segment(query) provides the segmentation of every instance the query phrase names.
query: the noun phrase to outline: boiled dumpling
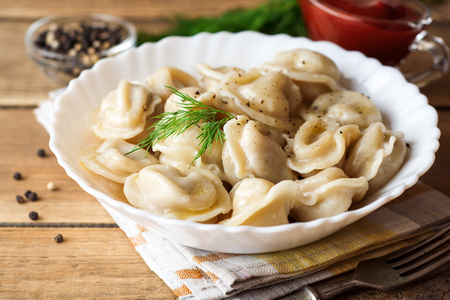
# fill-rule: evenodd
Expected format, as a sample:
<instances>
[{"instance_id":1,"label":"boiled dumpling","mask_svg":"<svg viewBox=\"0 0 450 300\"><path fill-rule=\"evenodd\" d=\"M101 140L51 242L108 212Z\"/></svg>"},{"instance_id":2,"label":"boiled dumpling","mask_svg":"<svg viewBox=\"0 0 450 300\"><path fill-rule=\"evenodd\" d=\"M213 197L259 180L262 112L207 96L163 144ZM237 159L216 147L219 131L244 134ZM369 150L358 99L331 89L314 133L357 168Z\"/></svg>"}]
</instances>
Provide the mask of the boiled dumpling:
<instances>
[{"instance_id":1,"label":"boiled dumpling","mask_svg":"<svg viewBox=\"0 0 450 300\"><path fill-rule=\"evenodd\" d=\"M247 178L237 183L230 193L233 204L233 212L231 218L222 222L220 224L231 226L245 225L256 226L274 226L288 224L288 217L292 199L296 196L297 189L294 181L283 181L275 185L271 182L258 178Z\"/></svg>"},{"instance_id":2,"label":"boiled dumpling","mask_svg":"<svg viewBox=\"0 0 450 300\"><path fill-rule=\"evenodd\" d=\"M153 74L147 77L146 83L150 86L157 88L160 96L164 102L173 94L166 86L174 88L178 90L185 87L198 87L199 85L197 81L194 77L187 73L179 69L172 67L162 67Z\"/></svg>"},{"instance_id":3,"label":"boiled dumpling","mask_svg":"<svg viewBox=\"0 0 450 300\"><path fill-rule=\"evenodd\" d=\"M232 71L224 75L220 83L216 92L220 98L222 104L219 109L226 110L237 115L244 114L271 127L288 131L292 131L297 129L303 121L299 117L299 108L302 99L298 87L286 76L279 72L271 72L263 75L258 69L254 68L246 72L240 71Z\"/></svg>"},{"instance_id":4,"label":"boiled dumpling","mask_svg":"<svg viewBox=\"0 0 450 300\"><path fill-rule=\"evenodd\" d=\"M174 134L166 138L159 141L153 146L153 150L161 152L159 159L162 164L177 167L184 164L190 164L207 169L218 175L221 179L225 179L222 163L222 144L218 141L213 142L210 148L199 158L193 161L197 154L201 149L199 136L203 125L199 123L188 128L183 132L179 134ZM199 102L212 100L214 95L211 91L204 93L203 89L196 87L189 87L178 90L179 92L189 96ZM165 104L165 112L173 112L185 109L180 107L179 103L185 101L177 95L173 94L169 98Z\"/></svg>"},{"instance_id":5,"label":"boiled dumpling","mask_svg":"<svg viewBox=\"0 0 450 300\"><path fill-rule=\"evenodd\" d=\"M151 165L160 163L154 156L143 149L138 149L132 153L125 155L127 153L135 149L136 145L128 143L118 138L107 139L102 145L93 144L86 149L80 158L80 160L84 167L92 171L97 174L116 182L120 183L124 183L127 177L134 173L138 172L145 167Z\"/></svg>"},{"instance_id":6,"label":"boiled dumpling","mask_svg":"<svg viewBox=\"0 0 450 300\"><path fill-rule=\"evenodd\" d=\"M180 98L177 94L173 94L166 100L164 108L164 112L173 112L177 111L182 108L177 104L184 102L184 99ZM204 93L204 89L197 87L186 87L184 88L178 90L178 91L183 94L187 95L195 100L197 100L200 95Z\"/></svg>"},{"instance_id":7,"label":"boiled dumpling","mask_svg":"<svg viewBox=\"0 0 450 300\"><path fill-rule=\"evenodd\" d=\"M331 93L323 94L318 97L310 104L309 108L301 110L301 115L304 120L308 120L320 116L330 118L338 121L341 126L344 125L354 124L359 126L361 131L374 122L382 122L382 117L380 112L378 109L367 96L358 92L350 91L340 91Z\"/></svg>"},{"instance_id":8,"label":"boiled dumpling","mask_svg":"<svg viewBox=\"0 0 450 300\"><path fill-rule=\"evenodd\" d=\"M195 166L204 168L211 171L222 179L225 179L222 163L222 153L223 145L218 141L214 141L210 148L209 147L202 156L194 161L194 159L201 148L200 144L200 139L197 138L201 131L201 123L190 127L180 134L178 135L172 135L160 141L153 146L153 150L161 152L159 159L161 164L177 167L186 164L192 164Z\"/></svg>"},{"instance_id":9,"label":"boiled dumpling","mask_svg":"<svg viewBox=\"0 0 450 300\"><path fill-rule=\"evenodd\" d=\"M350 125L340 126L336 121L323 118L314 118L307 121L301 126L293 139L286 136L287 142L285 149L288 159L288 166L292 169L305 176L309 173L318 170L322 170L336 165L343 162L348 146L360 136L361 134L357 125Z\"/></svg>"},{"instance_id":10,"label":"boiled dumpling","mask_svg":"<svg viewBox=\"0 0 450 300\"><path fill-rule=\"evenodd\" d=\"M348 157L343 169L346 174L351 177L357 177L364 176L369 182L370 189L369 194L383 187L388 181L392 179L399 169L403 161L406 154L406 144L402 139L404 136L403 132L387 131L383 123L377 122L369 126L355 143L351 145L348 151Z\"/></svg>"},{"instance_id":11,"label":"boiled dumpling","mask_svg":"<svg viewBox=\"0 0 450 300\"><path fill-rule=\"evenodd\" d=\"M287 164L287 158L282 148L271 136L269 129L264 125L258 122L251 120L246 116L239 116L227 122L224 127L225 137L222 159L227 181L233 185L245 178L262 178L274 183L277 183L283 180L291 180L296 179L292 171Z\"/></svg>"},{"instance_id":12,"label":"boiled dumpling","mask_svg":"<svg viewBox=\"0 0 450 300\"><path fill-rule=\"evenodd\" d=\"M133 138L144 131L147 119L155 111L155 107L162 102L160 97L152 93L145 87L139 84L133 84L125 80L121 80L117 89L107 95L102 101L101 106L92 113L90 117L90 127L93 132L98 138L103 139L115 138L128 139Z\"/></svg>"},{"instance_id":13,"label":"boiled dumpling","mask_svg":"<svg viewBox=\"0 0 450 300\"><path fill-rule=\"evenodd\" d=\"M216 96L216 94L210 91L205 92L202 88L196 87L187 87L179 90L179 92L188 96L195 100L196 100L212 108L216 107L217 101L221 101ZM184 108L180 104L186 101L174 93L168 99L165 104L164 109L165 112L174 112ZM195 110L206 109L204 108L196 108ZM218 118L222 117L219 113Z\"/></svg>"},{"instance_id":14,"label":"boiled dumpling","mask_svg":"<svg viewBox=\"0 0 450 300\"><path fill-rule=\"evenodd\" d=\"M135 206L148 211L156 215L169 218L183 220L201 222L207 221L219 215L229 212L232 204L228 193L222 184L221 179L211 172L205 169L184 165L177 168L171 166L161 165L154 165L142 169L139 173L129 176L125 183L124 192L129 202Z\"/></svg>"},{"instance_id":15,"label":"boiled dumpling","mask_svg":"<svg viewBox=\"0 0 450 300\"><path fill-rule=\"evenodd\" d=\"M227 73L231 71L235 71L244 72L244 71L238 68L225 66L217 68L213 68L208 65L204 63L197 63L195 66L197 70L200 74L202 76L201 80L202 86L208 91L212 91L216 90L218 85L222 80L223 76Z\"/></svg>"},{"instance_id":16,"label":"boiled dumpling","mask_svg":"<svg viewBox=\"0 0 450 300\"><path fill-rule=\"evenodd\" d=\"M320 218L333 216L344 212L348 210L352 203L359 201L363 198L368 189L368 185L367 181L364 177L356 178L349 178L341 169L332 167L322 171L311 177L301 180L296 181L298 186L299 194L292 202L292 208L289 214L297 221L302 222L311 221Z\"/></svg>"},{"instance_id":17,"label":"boiled dumpling","mask_svg":"<svg viewBox=\"0 0 450 300\"><path fill-rule=\"evenodd\" d=\"M317 52L305 49L298 49L294 50L282 52L276 54L273 62L264 63L261 67L262 70L269 71L280 71L294 81L299 87L304 99L307 103L311 103L316 97L323 93L342 90L342 88L339 84L340 73L337 67L331 59Z\"/></svg>"}]
</instances>

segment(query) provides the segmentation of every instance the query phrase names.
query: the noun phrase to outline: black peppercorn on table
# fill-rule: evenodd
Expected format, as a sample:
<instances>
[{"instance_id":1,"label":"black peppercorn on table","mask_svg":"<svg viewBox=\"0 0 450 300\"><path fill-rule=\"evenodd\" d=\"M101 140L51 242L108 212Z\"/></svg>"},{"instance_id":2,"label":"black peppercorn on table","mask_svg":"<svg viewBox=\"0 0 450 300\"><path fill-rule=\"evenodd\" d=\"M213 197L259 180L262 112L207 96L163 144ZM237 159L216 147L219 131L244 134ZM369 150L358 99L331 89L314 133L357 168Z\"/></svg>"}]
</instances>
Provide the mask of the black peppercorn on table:
<instances>
[{"instance_id":1,"label":"black peppercorn on table","mask_svg":"<svg viewBox=\"0 0 450 300\"><path fill-rule=\"evenodd\" d=\"M168 0L163 2L134 0L64 1L55 5L54 1L46 0L39 1L25 0L10 1L0 0L0 299L57 299L61 298L144 299L176 299L175 295L156 274L149 269L127 238L97 201L85 192L65 174L48 147L49 135L36 121L33 111L39 101L46 100L48 92L59 87L44 76L27 56L23 42L23 36L28 26L39 17L67 12L100 12L116 15L131 20L140 31L160 32L172 24L164 19L180 12L188 16L215 16L224 11L238 6L251 7L260 4L263 0L229 0L204 2L200 0ZM421 179L426 183L450 197L450 73L422 90L439 112L439 124L442 134L435 164ZM450 264L414 285L387 292L368 290L355 291L337 299L450 299ZM441 37L450 45L450 0L445 0L441 3L431 5L435 20L429 31ZM419 56L415 62L419 64L427 64L427 58Z\"/></svg>"}]
</instances>

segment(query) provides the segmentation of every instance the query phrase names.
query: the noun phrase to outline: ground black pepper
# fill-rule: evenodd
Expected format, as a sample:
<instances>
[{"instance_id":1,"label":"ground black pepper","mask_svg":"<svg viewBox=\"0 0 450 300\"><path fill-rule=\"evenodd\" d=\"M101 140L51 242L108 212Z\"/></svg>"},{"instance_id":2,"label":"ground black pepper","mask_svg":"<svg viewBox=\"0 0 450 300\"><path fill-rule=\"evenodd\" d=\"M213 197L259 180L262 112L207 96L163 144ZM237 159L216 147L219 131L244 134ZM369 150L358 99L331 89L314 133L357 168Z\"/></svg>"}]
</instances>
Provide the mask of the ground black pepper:
<instances>
[{"instance_id":1,"label":"ground black pepper","mask_svg":"<svg viewBox=\"0 0 450 300\"><path fill-rule=\"evenodd\" d=\"M63 241L63 236L60 234L59 234L55 236L54 239L56 243L62 243Z\"/></svg>"},{"instance_id":2,"label":"ground black pepper","mask_svg":"<svg viewBox=\"0 0 450 300\"><path fill-rule=\"evenodd\" d=\"M37 155L40 157L45 157L46 155L45 150L44 149L40 149L37 151Z\"/></svg>"},{"instance_id":3,"label":"ground black pepper","mask_svg":"<svg viewBox=\"0 0 450 300\"><path fill-rule=\"evenodd\" d=\"M29 218L34 221L36 221L39 217L38 213L34 211L33 211L29 213Z\"/></svg>"},{"instance_id":4,"label":"ground black pepper","mask_svg":"<svg viewBox=\"0 0 450 300\"><path fill-rule=\"evenodd\" d=\"M24 197L20 195L17 195L16 198L17 202L21 204L26 202L26 201Z\"/></svg>"},{"instance_id":5,"label":"ground black pepper","mask_svg":"<svg viewBox=\"0 0 450 300\"><path fill-rule=\"evenodd\" d=\"M21 180L22 178L22 177L21 173L17 172L16 172L13 177L14 177L15 180Z\"/></svg>"}]
</instances>

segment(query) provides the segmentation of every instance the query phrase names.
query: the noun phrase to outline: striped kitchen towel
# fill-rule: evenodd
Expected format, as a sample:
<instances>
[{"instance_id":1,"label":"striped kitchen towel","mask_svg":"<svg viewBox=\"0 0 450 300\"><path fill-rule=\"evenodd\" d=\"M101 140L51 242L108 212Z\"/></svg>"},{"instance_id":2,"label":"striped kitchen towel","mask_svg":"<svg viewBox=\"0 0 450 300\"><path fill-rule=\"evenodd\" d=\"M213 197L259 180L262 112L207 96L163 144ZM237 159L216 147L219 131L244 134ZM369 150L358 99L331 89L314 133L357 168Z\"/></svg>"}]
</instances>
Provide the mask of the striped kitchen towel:
<instances>
[{"instance_id":1,"label":"striped kitchen towel","mask_svg":"<svg viewBox=\"0 0 450 300\"><path fill-rule=\"evenodd\" d=\"M126 234L135 248L140 254L151 270L158 274L180 299L251 299L264 300L275 299L295 291L304 286L354 269L359 261L384 255L417 242L431 235L434 228L450 219L450 198L419 182L401 196L360 220L325 238L307 245L283 251L261 254L236 254L213 252L181 245L160 237L110 208L103 205ZM53 102L49 100L41 103L35 112L38 121L49 131L50 125L50 118L53 112Z\"/></svg>"},{"instance_id":2,"label":"striped kitchen towel","mask_svg":"<svg viewBox=\"0 0 450 300\"><path fill-rule=\"evenodd\" d=\"M160 237L124 216L105 206L120 227L127 235L133 245L150 268L161 277L180 299L253 299L264 300L275 299L299 289L304 286L354 269L359 261L384 255L412 244L429 236L432 228L450 219L450 198L419 182L398 198L362 219L323 239L307 245L288 250L262 254L236 254L212 252L181 245Z\"/></svg>"}]
</instances>

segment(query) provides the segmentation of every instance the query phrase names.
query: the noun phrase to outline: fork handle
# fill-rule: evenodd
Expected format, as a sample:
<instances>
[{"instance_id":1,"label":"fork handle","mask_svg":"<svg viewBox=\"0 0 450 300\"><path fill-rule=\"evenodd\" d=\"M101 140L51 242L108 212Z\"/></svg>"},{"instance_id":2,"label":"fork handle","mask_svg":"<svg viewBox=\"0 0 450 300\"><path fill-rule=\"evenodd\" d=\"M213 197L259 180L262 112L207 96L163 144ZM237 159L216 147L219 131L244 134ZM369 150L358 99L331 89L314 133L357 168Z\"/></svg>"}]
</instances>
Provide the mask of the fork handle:
<instances>
[{"instance_id":1,"label":"fork handle","mask_svg":"<svg viewBox=\"0 0 450 300\"><path fill-rule=\"evenodd\" d=\"M323 300L330 299L355 287L359 285L359 282L351 278L346 280L335 282L329 283L317 284L314 288L307 286L298 291L294 293L278 299L279 300Z\"/></svg>"},{"instance_id":2,"label":"fork handle","mask_svg":"<svg viewBox=\"0 0 450 300\"><path fill-rule=\"evenodd\" d=\"M359 285L361 283L357 281L352 278L348 278L350 279L335 282L319 284L314 287L315 290L319 297L318 299L327 300L325 299L330 299L350 290Z\"/></svg>"}]
</instances>

